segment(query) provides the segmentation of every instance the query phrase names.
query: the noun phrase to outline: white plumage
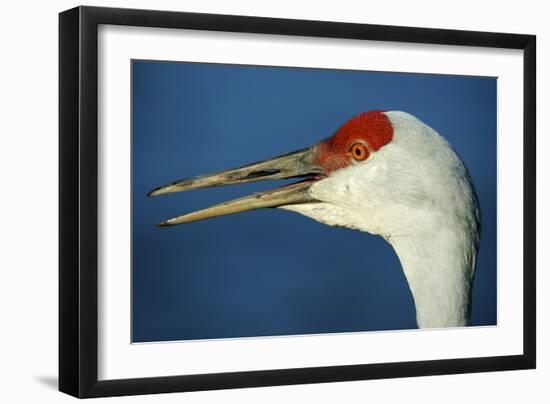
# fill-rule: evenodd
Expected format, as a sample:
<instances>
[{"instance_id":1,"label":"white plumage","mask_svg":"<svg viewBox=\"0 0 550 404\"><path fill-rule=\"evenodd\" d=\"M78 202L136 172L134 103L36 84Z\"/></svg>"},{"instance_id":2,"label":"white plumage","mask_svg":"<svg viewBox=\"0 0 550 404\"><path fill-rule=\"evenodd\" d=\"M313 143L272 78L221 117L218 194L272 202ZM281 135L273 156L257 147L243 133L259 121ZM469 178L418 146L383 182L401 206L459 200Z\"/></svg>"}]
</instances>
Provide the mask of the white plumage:
<instances>
[{"instance_id":1,"label":"white plumage","mask_svg":"<svg viewBox=\"0 0 550 404\"><path fill-rule=\"evenodd\" d=\"M282 208L300 213L327 225L351 228L381 236L393 246L400 260L415 302L418 327L444 327L469 325L471 290L479 241L479 212L477 200L470 177L463 163L446 140L431 128L409 114L395 111L385 113L394 128L393 140L364 161L339 170L328 177L314 183L310 189L311 196L323 202L283 206Z\"/></svg>"}]
</instances>

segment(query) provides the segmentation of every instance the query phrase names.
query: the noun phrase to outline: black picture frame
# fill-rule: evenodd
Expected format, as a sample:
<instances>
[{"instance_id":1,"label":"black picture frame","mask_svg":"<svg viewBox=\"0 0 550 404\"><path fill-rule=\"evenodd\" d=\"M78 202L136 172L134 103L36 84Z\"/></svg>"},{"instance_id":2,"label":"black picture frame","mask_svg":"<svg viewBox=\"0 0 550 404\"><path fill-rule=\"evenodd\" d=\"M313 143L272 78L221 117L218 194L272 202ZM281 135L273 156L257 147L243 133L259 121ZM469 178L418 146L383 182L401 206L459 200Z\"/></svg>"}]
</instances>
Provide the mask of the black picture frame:
<instances>
[{"instance_id":1,"label":"black picture frame","mask_svg":"<svg viewBox=\"0 0 550 404\"><path fill-rule=\"evenodd\" d=\"M59 285L59 391L81 398L266 386L480 372L536 368L536 199L536 128L536 36L528 35L403 27L316 21L141 10L87 7L78 7L59 14ZM523 109L524 226L523 243L523 351L521 355L324 367L187 375L98 381L98 164L98 27L105 24L315 37L518 49L523 50L524 70Z\"/></svg>"}]
</instances>

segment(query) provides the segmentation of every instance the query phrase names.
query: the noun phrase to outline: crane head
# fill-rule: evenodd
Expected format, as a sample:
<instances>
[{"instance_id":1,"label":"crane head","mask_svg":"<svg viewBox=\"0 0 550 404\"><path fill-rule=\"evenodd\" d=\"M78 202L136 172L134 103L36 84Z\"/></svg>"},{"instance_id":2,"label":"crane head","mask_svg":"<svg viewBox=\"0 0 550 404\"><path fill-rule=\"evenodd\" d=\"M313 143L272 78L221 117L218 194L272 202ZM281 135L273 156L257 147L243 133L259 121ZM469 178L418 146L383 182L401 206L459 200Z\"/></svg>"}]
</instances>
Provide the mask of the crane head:
<instances>
[{"instance_id":1,"label":"crane head","mask_svg":"<svg viewBox=\"0 0 550 404\"><path fill-rule=\"evenodd\" d=\"M428 224L437 226L438 221L449 214L463 216L473 225L477 225L477 202L467 170L450 145L432 129L411 115L403 112L368 111L355 116L346 122L330 137L310 147L270 159L228 170L179 180L152 190L148 196L154 196L202 188L268 180L298 178L298 182L222 203L161 222L159 226L171 226L261 208L280 208L297 212L329 225L348 227L387 237L408 232Z\"/></svg>"}]
</instances>

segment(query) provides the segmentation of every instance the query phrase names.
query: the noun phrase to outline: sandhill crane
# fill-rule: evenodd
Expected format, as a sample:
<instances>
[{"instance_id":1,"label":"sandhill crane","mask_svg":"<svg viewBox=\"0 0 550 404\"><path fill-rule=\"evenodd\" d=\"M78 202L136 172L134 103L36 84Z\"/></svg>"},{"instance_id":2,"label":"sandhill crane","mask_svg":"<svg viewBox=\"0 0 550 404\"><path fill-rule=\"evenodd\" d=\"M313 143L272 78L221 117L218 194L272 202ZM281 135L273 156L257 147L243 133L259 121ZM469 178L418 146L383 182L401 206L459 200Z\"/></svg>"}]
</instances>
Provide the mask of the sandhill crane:
<instances>
[{"instance_id":1,"label":"sandhill crane","mask_svg":"<svg viewBox=\"0 0 550 404\"><path fill-rule=\"evenodd\" d=\"M280 208L299 213L329 226L341 226L381 236L393 247L398 256L415 302L417 325L423 328L467 326L470 322L471 292L479 243L479 206L469 173L461 160L447 141L434 130L410 114L398 111L369 111L355 116L342 125L333 135L313 146L268 160L216 173L198 176L174 182L150 191L151 196L202 188L273 179L302 178L299 182L216 205L161 222L159 226L169 226L261 208Z\"/></svg>"}]
</instances>

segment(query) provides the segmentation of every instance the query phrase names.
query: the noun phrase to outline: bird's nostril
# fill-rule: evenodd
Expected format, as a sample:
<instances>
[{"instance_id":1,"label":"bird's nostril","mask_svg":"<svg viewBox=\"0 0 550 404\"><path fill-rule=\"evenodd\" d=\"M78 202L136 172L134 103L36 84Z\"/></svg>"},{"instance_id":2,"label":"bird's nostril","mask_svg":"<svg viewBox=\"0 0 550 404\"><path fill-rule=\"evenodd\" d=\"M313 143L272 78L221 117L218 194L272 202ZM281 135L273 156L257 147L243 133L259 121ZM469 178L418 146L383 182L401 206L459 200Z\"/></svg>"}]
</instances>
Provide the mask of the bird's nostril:
<instances>
[{"instance_id":1,"label":"bird's nostril","mask_svg":"<svg viewBox=\"0 0 550 404\"><path fill-rule=\"evenodd\" d=\"M251 172L245 176L246 179L250 179L262 177L277 174L281 171L277 169L265 169L267 170L255 171Z\"/></svg>"}]
</instances>

